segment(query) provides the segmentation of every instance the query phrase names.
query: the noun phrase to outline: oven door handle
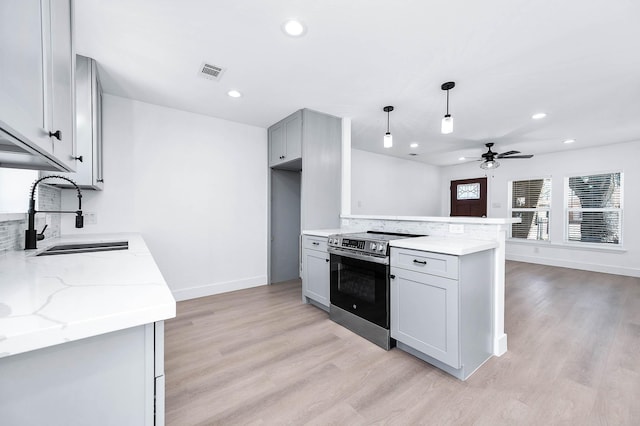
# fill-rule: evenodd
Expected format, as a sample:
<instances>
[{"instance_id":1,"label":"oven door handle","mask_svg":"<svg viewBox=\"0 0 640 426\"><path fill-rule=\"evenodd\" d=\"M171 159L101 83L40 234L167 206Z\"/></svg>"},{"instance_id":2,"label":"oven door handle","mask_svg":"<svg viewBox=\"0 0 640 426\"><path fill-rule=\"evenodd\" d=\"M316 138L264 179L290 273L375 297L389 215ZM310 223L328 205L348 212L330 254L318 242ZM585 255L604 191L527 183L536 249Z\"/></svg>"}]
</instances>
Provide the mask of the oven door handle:
<instances>
[{"instance_id":1,"label":"oven door handle","mask_svg":"<svg viewBox=\"0 0 640 426\"><path fill-rule=\"evenodd\" d=\"M389 265L389 258L385 256L386 257L378 257L356 253L332 247L328 247L328 253L338 255L344 257L370 262L386 265Z\"/></svg>"}]
</instances>

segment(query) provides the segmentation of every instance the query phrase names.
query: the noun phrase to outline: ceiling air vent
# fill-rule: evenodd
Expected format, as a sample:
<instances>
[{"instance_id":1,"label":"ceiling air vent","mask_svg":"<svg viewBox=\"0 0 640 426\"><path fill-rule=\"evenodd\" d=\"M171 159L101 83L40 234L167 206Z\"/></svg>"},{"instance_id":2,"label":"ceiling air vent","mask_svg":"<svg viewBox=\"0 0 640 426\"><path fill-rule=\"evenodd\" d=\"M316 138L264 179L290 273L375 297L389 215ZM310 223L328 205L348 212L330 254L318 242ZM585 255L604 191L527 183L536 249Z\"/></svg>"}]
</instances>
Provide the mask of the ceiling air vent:
<instances>
[{"instance_id":1,"label":"ceiling air vent","mask_svg":"<svg viewBox=\"0 0 640 426\"><path fill-rule=\"evenodd\" d=\"M209 79L218 81L220 79L224 71L225 70L221 67L204 63L203 63L200 69L200 76Z\"/></svg>"}]
</instances>

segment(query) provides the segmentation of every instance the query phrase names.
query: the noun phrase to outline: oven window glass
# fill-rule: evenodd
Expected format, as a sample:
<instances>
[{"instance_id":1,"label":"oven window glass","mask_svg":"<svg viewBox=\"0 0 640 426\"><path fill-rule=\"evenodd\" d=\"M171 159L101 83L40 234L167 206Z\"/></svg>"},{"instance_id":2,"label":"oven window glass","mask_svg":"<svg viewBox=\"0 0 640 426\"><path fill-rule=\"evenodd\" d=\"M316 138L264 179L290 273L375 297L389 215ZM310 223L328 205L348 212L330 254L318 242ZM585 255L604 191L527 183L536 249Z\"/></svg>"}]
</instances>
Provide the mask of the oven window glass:
<instances>
[{"instance_id":1,"label":"oven window glass","mask_svg":"<svg viewBox=\"0 0 640 426\"><path fill-rule=\"evenodd\" d=\"M388 282L389 266L353 258L346 256L331 254L330 299L332 304L380 326L385 328L389 328L389 311Z\"/></svg>"},{"instance_id":2,"label":"oven window glass","mask_svg":"<svg viewBox=\"0 0 640 426\"><path fill-rule=\"evenodd\" d=\"M340 271L340 279L338 283L338 290L344 294L353 296L361 300L371 303L375 303L375 273L374 271L351 267L343 267Z\"/></svg>"}]
</instances>

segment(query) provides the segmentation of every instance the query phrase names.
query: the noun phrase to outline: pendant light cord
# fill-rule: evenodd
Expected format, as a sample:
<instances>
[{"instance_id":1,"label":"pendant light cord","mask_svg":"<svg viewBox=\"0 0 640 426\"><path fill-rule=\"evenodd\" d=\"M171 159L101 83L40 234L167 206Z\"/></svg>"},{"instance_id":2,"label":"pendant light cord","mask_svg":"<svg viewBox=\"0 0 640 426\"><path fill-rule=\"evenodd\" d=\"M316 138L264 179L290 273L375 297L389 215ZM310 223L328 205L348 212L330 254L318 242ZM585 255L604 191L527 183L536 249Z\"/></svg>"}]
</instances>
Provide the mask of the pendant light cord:
<instances>
[{"instance_id":1,"label":"pendant light cord","mask_svg":"<svg viewBox=\"0 0 640 426\"><path fill-rule=\"evenodd\" d=\"M449 89L446 90L447 95L446 106L446 115L449 115L449 110L448 112L449 104Z\"/></svg>"},{"instance_id":2,"label":"pendant light cord","mask_svg":"<svg viewBox=\"0 0 640 426\"><path fill-rule=\"evenodd\" d=\"M390 118L389 120L390 115L390 111L387 111L388 117L387 132L388 133L390 133Z\"/></svg>"}]
</instances>

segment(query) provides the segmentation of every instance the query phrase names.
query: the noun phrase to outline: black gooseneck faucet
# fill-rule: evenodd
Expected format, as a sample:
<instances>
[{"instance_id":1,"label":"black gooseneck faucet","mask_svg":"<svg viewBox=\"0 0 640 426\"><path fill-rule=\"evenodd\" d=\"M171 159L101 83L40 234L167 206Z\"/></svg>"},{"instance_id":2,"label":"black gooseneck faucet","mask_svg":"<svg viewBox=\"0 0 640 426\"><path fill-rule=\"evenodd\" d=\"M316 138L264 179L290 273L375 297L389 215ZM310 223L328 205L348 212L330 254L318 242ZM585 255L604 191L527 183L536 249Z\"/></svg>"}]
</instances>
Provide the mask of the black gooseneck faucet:
<instances>
[{"instance_id":1,"label":"black gooseneck faucet","mask_svg":"<svg viewBox=\"0 0 640 426\"><path fill-rule=\"evenodd\" d=\"M83 219L81 205L82 194L80 189L74 181L63 176L52 175L43 177L35 181L31 189L28 213L28 228L25 232L25 250L33 249L37 248L36 241L44 239L44 231L47 226L45 226L39 235L35 229L35 214L40 212L49 213L75 213L76 215L75 228L83 228ZM78 211L53 211L35 210L35 191L38 184L44 180L53 178L66 180L74 186L77 191L78 203Z\"/></svg>"}]
</instances>

